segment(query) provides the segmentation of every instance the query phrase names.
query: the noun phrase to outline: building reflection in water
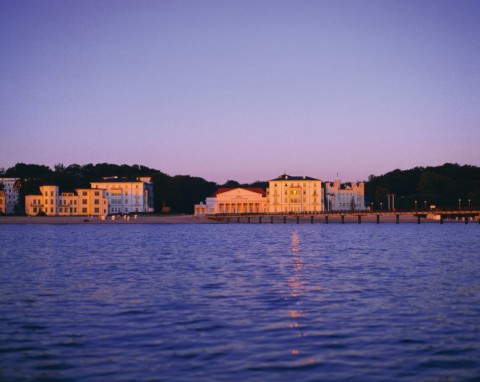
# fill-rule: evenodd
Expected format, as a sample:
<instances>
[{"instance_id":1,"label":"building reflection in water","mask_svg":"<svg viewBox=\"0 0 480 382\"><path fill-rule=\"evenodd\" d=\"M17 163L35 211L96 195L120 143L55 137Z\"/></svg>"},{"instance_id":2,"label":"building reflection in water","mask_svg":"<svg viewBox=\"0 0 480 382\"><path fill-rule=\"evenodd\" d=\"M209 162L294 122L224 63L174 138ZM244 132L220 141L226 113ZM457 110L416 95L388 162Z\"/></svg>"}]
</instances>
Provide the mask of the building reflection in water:
<instances>
[{"instance_id":1,"label":"building reflection in water","mask_svg":"<svg viewBox=\"0 0 480 382\"><path fill-rule=\"evenodd\" d=\"M291 322L289 326L295 333L296 345L298 345L301 338L305 336L303 332L301 323L303 315L301 296L305 289L305 283L302 279L302 273L303 265L300 250L300 238L297 230L294 230L291 235L291 248L293 267L293 274L288 280L288 284L290 288L290 295L294 306L290 310L290 314ZM302 354L297 346L294 346L291 350L291 354L295 356ZM316 358L309 358L303 362L310 363L314 363Z\"/></svg>"}]
</instances>

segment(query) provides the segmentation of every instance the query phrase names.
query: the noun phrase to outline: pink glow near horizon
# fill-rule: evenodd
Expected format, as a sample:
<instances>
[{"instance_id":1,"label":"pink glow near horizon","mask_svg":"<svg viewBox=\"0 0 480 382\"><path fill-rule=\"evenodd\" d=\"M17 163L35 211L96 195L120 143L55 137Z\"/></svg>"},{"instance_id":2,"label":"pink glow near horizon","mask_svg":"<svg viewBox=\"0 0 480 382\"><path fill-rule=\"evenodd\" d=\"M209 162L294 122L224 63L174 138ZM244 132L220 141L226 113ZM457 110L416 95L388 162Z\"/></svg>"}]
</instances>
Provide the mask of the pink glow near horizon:
<instances>
[{"instance_id":1,"label":"pink glow near horizon","mask_svg":"<svg viewBox=\"0 0 480 382\"><path fill-rule=\"evenodd\" d=\"M379 175L394 169L453 163L480 165L480 47L479 1L428 1L416 2L390 1L155 1L39 1L5 0L0 5L0 72L2 87L0 94L0 167L9 167L19 162L49 165L98 162L141 164L172 174L189 174L222 183L231 178L243 182L272 179L284 172L331 180L338 176L345 181L366 180L369 174Z\"/></svg>"}]
</instances>

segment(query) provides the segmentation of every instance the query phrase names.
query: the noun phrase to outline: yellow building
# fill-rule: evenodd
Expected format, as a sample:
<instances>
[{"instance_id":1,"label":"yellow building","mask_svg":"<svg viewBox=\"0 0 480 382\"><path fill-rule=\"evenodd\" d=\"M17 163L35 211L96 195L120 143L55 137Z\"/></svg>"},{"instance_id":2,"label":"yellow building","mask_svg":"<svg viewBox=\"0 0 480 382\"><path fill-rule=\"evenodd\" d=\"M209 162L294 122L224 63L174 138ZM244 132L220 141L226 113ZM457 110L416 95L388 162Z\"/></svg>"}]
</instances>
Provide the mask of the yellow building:
<instances>
[{"instance_id":1,"label":"yellow building","mask_svg":"<svg viewBox=\"0 0 480 382\"><path fill-rule=\"evenodd\" d=\"M322 183L320 180L304 176L291 176L286 174L269 181L269 187L267 190L267 196L268 212L273 213L308 213L322 212L324 205L322 187Z\"/></svg>"},{"instance_id":2,"label":"yellow building","mask_svg":"<svg viewBox=\"0 0 480 382\"><path fill-rule=\"evenodd\" d=\"M6 214L6 195L4 191L2 190L0 190L0 215Z\"/></svg>"},{"instance_id":3,"label":"yellow building","mask_svg":"<svg viewBox=\"0 0 480 382\"><path fill-rule=\"evenodd\" d=\"M34 216L44 212L48 216L73 216L77 215L92 216L108 215L108 200L104 195L104 191L96 189L76 189L74 193L59 193L59 186L48 185L40 187L40 194L36 195L27 195L25 198L25 214Z\"/></svg>"}]
</instances>

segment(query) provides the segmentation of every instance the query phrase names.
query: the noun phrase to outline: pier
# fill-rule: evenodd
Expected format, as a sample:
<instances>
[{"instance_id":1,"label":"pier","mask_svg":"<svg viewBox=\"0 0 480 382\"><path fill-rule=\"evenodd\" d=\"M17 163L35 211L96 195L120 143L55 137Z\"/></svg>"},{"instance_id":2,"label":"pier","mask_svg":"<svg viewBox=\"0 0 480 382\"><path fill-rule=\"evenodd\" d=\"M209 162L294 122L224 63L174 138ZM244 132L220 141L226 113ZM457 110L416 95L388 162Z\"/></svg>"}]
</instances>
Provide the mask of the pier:
<instances>
[{"instance_id":1,"label":"pier","mask_svg":"<svg viewBox=\"0 0 480 382\"><path fill-rule=\"evenodd\" d=\"M357 224L368 223L378 224L385 223L414 223L419 224L427 222L432 223L444 224L445 222L480 223L480 210L423 210L407 211L348 211L314 212L248 213L222 213L206 215L209 219L220 221L225 223L270 224L328 224L335 223L340 224L353 223Z\"/></svg>"}]
</instances>

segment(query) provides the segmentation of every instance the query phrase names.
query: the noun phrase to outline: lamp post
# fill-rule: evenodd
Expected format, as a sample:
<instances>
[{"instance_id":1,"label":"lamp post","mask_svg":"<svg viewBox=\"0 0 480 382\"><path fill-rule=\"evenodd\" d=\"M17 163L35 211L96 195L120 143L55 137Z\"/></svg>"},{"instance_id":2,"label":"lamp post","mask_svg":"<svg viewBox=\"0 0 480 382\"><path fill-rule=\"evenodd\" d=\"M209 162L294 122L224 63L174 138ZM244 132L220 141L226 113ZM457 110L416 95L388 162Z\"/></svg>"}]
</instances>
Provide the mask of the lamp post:
<instances>
[{"instance_id":1,"label":"lamp post","mask_svg":"<svg viewBox=\"0 0 480 382\"><path fill-rule=\"evenodd\" d=\"M424 209L427 210L427 201L424 201Z\"/></svg>"},{"instance_id":2,"label":"lamp post","mask_svg":"<svg viewBox=\"0 0 480 382\"><path fill-rule=\"evenodd\" d=\"M384 203L380 202L380 211L382 211L383 204Z\"/></svg>"},{"instance_id":3,"label":"lamp post","mask_svg":"<svg viewBox=\"0 0 480 382\"><path fill-rule=\"evenodd\" d=\"M415 199L415 212L417 212L417 202Z\"/></svg>"},{"instance_id":4,"label":"lamp post","mask_svg":"<svg viewBox=\"0 0 480 382\"><path fill-rule=\"evenodd\" d=\"M459 204L459 213L461 210L461 199L458 200Z\"/></svg>"},{"instance_id":5,"label":"lamp post","mask_svg":"<svg viewBox=\"0 0 480 382\"><path fill-rule=\"evenodd\" d=\"M471 210L471 199L468 199L469 206L469 210Z\"/></svg>"}]
</instances>

